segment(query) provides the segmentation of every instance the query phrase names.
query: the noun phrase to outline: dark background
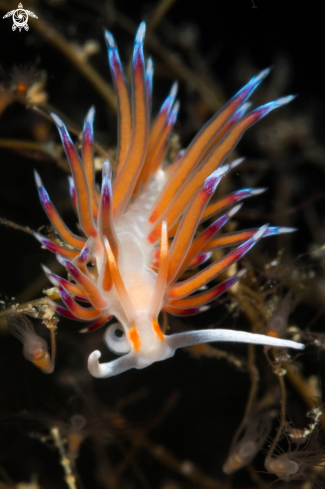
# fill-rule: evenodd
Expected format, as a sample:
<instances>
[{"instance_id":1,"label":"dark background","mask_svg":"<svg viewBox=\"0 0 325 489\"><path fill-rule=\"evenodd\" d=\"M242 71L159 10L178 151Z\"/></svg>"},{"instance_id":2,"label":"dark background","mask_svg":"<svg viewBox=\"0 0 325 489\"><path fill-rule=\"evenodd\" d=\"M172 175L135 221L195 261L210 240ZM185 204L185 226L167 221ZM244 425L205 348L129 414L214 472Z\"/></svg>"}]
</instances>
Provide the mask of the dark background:
<instances>
[{"instance_id":1,"label":"dark background","mask_svg":"<svg viewBox=\"0 0 325 489\"><path fill-rule=\"evenodd\" d=\"M249 376L226 361L213 358L196 358L181 350L174 358L141 371L133 370L110 380L92 380L85 367L88 354L96 348L102 349L102 331L86 336L78 335L80 325L62 319L59 324L57 366L54 375L45 376L22 357L20 343L1 329L0 344L0 481L7 485L30 480L36 474L41 488L66 487L53 440L39 441L54 426L59 426L63 435L69 432L69 417L81 413L87 420L87 436L77 463L80 487L162 488L223 487L267 487L275 478L261 473L257 482L244 469L230 479L221 470L232 436L241 419L249 389ZM245 136L237 151L248 158L228 182L230 190L248 186L269 187L268 193L246 202L237 219L242 229L267 223L298 227L297 233L283 239L270 238L244 260L254 269L260 283L276 287L264 298L271 301L291 288L296 296L289 324L319 332L324 330L324 300L323 251L311 251L324 245L325 156L323 138L324 116L323 20L319 3L284 1L179 1L170 9L154 32L154 36L193 73L203 77L218 99L225 101L262 68L273 66L272 72L253 97L254 106L290 93L299 95L290 105L274 112ZM115 113L73 64L38 32L31 21L29 32L11 32L12 19L0 20L1 87L13 91L12 66L34 65L48 76L45 87L49 104L67 117L79 131L89 106L96 106L95 136L97 142L113 152L116 139ZM122 59L128 64L132 50L133 35L125 29L125 17L136 25L143 19L149 19L158 3L137 1L98 2L54 1L24 2L24 7L32 11L69 41L81 44L92 38L99 44L99 50L89 61L110 84L110 77L102 31L103 26L111 29L117 39ZM67 222L73 227L74 217L70 207L66 174L53 158L40 153L4 148L0 146L0 216L36 230L48 223L39 203L32 170L38 170L53 201ZM27 234L1 226L1 299L8 305L37 298L48 284L39 263L52 267L55 259ZM41 116L17 103L11 103L0 117L0 141L12 139L58 144L56 129ZM181 111L176 129L184 147L216 109L218 103L203 96L191 77L180 80ZM250 328L249 324L231 296L225 296L213 308L199 317L171 321L171 330L207 326ZM159 54L147 46L146 53L152 55L155 67L153 113L157 111L177 75ZM324 368L324 353L310 348L298 362L305 380L313 375L320 390ZM261 380L259 397L277 388L277 381L258 347L257 360ZM288 382L288 413L298 425L304 426L307 407ZM193 462L204 474L197 480L182 474L176 460ZM277 257L281 250L280 263L290 264L265 279L265 265ZM153 453L159 445L170 451L174 462L162 461ZM221 348L245 359L246 347L234 345ZM16 7L16 3L1 1L1 15ZM254 467L263 471L263 456L261 452ZM38 322L33 322L45 338L47 333ZM205 476L222 482L209 486Z\"/></svg>"}]
</instances>

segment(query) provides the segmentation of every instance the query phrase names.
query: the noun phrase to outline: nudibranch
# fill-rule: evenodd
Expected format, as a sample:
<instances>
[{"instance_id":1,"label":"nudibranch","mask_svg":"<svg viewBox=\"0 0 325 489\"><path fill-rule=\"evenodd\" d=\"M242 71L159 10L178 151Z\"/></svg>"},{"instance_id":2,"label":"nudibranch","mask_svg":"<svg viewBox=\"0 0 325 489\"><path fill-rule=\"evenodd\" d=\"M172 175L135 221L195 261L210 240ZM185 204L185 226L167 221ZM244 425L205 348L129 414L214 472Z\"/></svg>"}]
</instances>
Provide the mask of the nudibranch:
<instances>
[{"instance_id":1,"label":"nudibranch","mask_svg":"<svg viewBox=\"0 0 325 489\"><path fill-rule=\"evenodd\" d=\"M241 271L217 285L206 287L218 275L241 258L262 238L293 231L289 228L264 226L260 228L219 235L219 231L240 208L239 201L265 190L248 188L231 193L219 200L209 202L222 178L242 161L224 162L246 130L272 110L290 102L293 97L287 96L262 106L246 114L248 107L246 101L270 71L266 69L250 80L203 128L185 151L181 151L174 163L168 166L164 159L172 128L176 120L179 104L176 100L177 84L173 86L150 129L153 66L150 58L145 64L143 52L145 23L141 23L135 37L130 93L112 33L106 32L109 62L117 99L118 111L118 140L116 164L114 170L108 158L103 165L101 192L95 187L93 133L94 108L90 109L85 119L82 138L82 158L78 153L62 120L53 114L71 169L70 192L79 221L80 235L71 232L64 223L51 201L37 172L35 177L42 205L58 236L55 240L36 233L36 238L46 247L57 255L57 259L67 270L70 280L60 277L43 267L48 279L58 290L65 307L52 303L57 312L71 319L93 322L83 332L95 330L114 318L119 322L110 324L104 335L104 341L111 351L122 356L108 363L99 363L100 351L94 351L89 355L88 368L93 376L102 378L116 375L132 368L140 369L173 356L177 348L208 342L240 342L303 349L304 345L288 340L233 330L211 329L165 335L159 326L158 317L161 310L180 316L199 313L209 303L236 283L245 272ZM214 249L228 246L238 246L220 258L198 269L210 259ZM199 224L211 218L212 222L198 231ZM184 271L194 269L187 279L181 279Z\"/></svg>"}]
</instances>

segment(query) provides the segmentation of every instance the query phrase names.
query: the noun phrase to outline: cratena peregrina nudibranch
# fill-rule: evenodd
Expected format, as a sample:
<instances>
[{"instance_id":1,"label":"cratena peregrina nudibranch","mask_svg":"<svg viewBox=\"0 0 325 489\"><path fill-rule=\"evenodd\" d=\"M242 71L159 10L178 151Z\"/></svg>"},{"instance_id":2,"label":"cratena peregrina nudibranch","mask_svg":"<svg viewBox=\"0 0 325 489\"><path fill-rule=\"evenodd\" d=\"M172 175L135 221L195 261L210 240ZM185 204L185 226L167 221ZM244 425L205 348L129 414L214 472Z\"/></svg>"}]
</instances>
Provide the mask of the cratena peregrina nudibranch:
<instances>
[{"instance_id":1,"label":"cratena peregrina nudibranch","mask_svg":"<svg viewBox=\"0 0 325 489\"><path fill-rule=\"evenodd\" d=\"M100 351L90 353L88 364L92 376L104 378L119 374L131 368L143 368L172 356L177 348L208 342L240 342L303 349L304 345L288 340L233 330L211 329L164 335L158 323L159 312L163 310L179 316L199 313L209 303L237 282L245 271L241 270L230 278L209 288L203 287L242 257L262 238L292 231L290 228L264 226L260 228L220 235L217 233L239 209L241 200L260 193L265 189L248 188L234 192L216 201L209 202L222 178L242 160L224 163L246 130L274 109L290 102L293 97L287 96L271 102L245 114L248 107L246 101L270 71L266 69L250 80L201 130L186 150L181 152L172 165L167 166L164 160L170 134L176 119L179 105L176 100L177 84L173 85L154 122L150 128L153 67L150 58L145 65L143 50L145 23L141 23L136 35L133 54L131 91L126 81L115 41L111 33L106 32L109 62L117 99L118 111L118 133L117 160L113 179L111 164L107 159L103 165L101 193L95 186L93 147L93 130L94 108L90 109L85 119L82 140L82 156L80 157L63 122L53 114L71 169L70 190L83 236L76 235L67 228L52 203L37 173L36 182L43 207L60 238L60 242L36 234L37 239L46 247L56 253L58 261L66 268L72 281L60 277L43 267L51 283L57 287L66 308L53 303L57 312L76 320L93 322L84 331L92 331L102 326L114 317L118 322L110 325L104 335L104 341L111 351L122 356L108 363L99 363ZM237 247L184 280L180 280L184 272L208 261L214 249L233 245ZM198 225L223 211L226 212L198 233ZM88 307L81 305L83 301L90 303Z\"/></svg>"}]
</instances>

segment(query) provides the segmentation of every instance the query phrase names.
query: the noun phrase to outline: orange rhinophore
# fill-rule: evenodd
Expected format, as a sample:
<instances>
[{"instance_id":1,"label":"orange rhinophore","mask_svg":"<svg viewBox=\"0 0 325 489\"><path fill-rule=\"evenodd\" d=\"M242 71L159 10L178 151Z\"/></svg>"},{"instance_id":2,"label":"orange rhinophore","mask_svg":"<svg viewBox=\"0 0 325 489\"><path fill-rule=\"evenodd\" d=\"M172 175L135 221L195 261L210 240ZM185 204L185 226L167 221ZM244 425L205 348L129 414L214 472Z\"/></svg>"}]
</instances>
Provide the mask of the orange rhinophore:
<instances>
[{"instance_id":1,"label":"orange rhinophore","mask_svg":"<svg viewBox=\"0 0 325 489\"><path fill-rule=\"evenodd\" d=\"M146 23L141 23L135 38L130 88L125 78L114 38L110 32L106 32L109 62L117 99L118 122L117 163L113 173L109 160L104 163L101 193L95 187L93 138L94 107L90 109L85 119L82 141L82 156L80 157L62 120L53 114L71 169L70 192L78 218L82 236L75 235L64 223L51 201L37 173L35 177L42 205L61 240L51 240L35 232L35 237L46 247L57 254L58 261L67 269L71 280L60 278L44 266L45 273L58 291L66 307L52 303L57 312L72 319L94 322L80 331L85 332L96 330L115 317L118 322L110 325L104 335L104 340L110 350L123 356L109 363L99 363L100 351L94 351L89 357L88 364L91 374L97 377L108 377L132 368L143 368L153 363L173 356L176 348L214 341L235 341L303 349L304 345L289 340L230 330L206 330L168 335L164 335L159 326L159 313L163 310L179 316L196 314L207 308L209 303L237 282L244 273L242 270L218 285L209 285L211 281L240 259L263 237L293 231L289 228L264 226L260 228L223 235L216 234L239 209L241 200L265 191L262 189L244 189L210 202L221 179L243 160L239 158L231 163L224 162L247 129L274 109L290 102L294 97L287 96L246 113L250 105L247 100L269 72L268 68L251 79L202 129L187 149L179 153L172 165L168 166L164 157L179 108L176 82L172 88L150 129L153 67L151 59L145 64L143 49ZM213 248L240 245L212 263L208 263ZM204 267L183 281L183 273L197 266ZM198 234L198 226L211 216L214 221ZM78 302L88 302L90 306L83 305ZM215 214L225 212L221 217Z\"/></svg>"}]
</instances>

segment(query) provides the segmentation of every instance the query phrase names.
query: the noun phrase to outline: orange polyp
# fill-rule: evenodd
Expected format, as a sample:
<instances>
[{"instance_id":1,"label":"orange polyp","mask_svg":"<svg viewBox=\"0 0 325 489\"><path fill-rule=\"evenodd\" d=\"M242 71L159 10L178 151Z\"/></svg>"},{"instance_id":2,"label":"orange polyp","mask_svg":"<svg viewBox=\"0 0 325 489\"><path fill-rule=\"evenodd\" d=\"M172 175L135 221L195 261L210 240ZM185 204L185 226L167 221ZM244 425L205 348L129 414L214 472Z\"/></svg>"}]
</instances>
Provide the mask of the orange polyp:
<instances>
[{"instance_id":1,"label":"orange polyp","mask_svg":"<svg viewBox=\"0 0 325 489\"><path fill-rule=\"evenodd\" d=\"M54 367L56 346L55 339L55 333L53 327L49 328L51 331L51 346L52 358L48 352L48 345L46 340L36 334L33 324L30 321L26 316L12 316L7 323L9 330L23 345L23 354L25 358L39 368L45 373L53 373Z\"/></svg>"},{"instance_id":2,"label":"orange polyp","mask_svg":"<svg viewBox=\"0 0 325 489\"><path fill-rule=\"evenodd\" d=\"M135 352L138 352L141 346L141 341L136 327L134 327L130 329L128 333L130 341L132 342L133 348Z\"/></svg>"},{"instance_id":3,"label":"orange polyp","mask_svg":"<svg viewBox=\"0 0 325 489\"><path fill-rule=\"evenodd\" d=\"M32 355L33 359L31 359L31 363L45 372L48 371L51 366L51 361L50 357L48 353L40 350L40 351Z\"/></svg>"},{"instance_id":4,"label":"orange polyp","mask_svg":"<svg viewBox=\"0 0 325 489\"><path fill-rule=\"evenodd\" d=\"M133 192L146 156L149 134L149 121L148 100L145 80L144 67L142 48L137 48L137 43L135 49L138 49L135 58L135 66L132 72L132 133L130 145L124 162L113 183L113 215L116 217L121 215L125 209Z\"/></svg>"},{"instance_id":5,"label":"orange polyp","mask_svg":"<svg viewBox=\"0 0 325 489\"><path fill-rule=\"evenodd\" d=\"M21 83L17 85L17 91L21 94L26 94L26 93L28 89L28 85L26 84Z\"/></svg>"},{"instance_id":6,"label":"orange polyp","mask_svg":"<svg viewBox=\"0 0 325 489\"><path fill-rule=\"evenodd\" d=\"M157 321L155 319L153 322L152 320L152 325L155 332L157 336L161 341L165 341L165 338Z\"/></svg>"},{"instance_id":7,"label":"orange polyp","mask_svg":"<svg viewBox=\"0 0 325 489\"><path fill-rule=\"evenodd\" d=\"M44 356L45 356L47 352L44 352L44 350L40 349L32 353L33 363L37 362L41 360L44 360Z\"/></svg>"}]
</instances>

